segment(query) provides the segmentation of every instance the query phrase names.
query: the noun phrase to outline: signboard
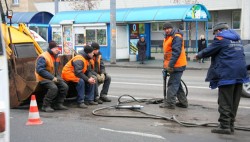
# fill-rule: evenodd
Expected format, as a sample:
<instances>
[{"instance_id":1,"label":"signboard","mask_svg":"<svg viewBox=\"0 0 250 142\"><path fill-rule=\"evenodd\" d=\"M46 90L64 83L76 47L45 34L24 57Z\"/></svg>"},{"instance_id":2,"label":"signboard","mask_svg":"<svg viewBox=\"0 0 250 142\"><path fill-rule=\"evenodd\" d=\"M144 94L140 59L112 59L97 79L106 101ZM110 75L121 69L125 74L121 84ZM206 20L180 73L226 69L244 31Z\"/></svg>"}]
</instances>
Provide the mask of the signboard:
<instances>
[{"instance_id":1,"label":"signboard","mask_svg":"<svg viewBox=\"0 0 250 142\"><path fill-rule=\"evenodd\" d=\"M138 39L139 37L139 24L131 24L129 25L130 33L130 39Z\"/></svg>"}]
</instances>

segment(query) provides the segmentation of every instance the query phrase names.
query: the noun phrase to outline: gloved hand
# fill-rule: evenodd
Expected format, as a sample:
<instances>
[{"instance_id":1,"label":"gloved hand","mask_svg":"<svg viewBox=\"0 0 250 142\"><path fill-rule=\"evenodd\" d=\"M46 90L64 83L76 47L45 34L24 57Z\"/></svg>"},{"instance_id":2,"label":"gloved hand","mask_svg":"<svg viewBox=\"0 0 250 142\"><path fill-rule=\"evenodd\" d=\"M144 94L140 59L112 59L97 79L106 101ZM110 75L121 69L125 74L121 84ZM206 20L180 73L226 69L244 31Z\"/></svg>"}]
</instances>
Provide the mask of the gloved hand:
<instances>
[{"instance_id":1,"label":"gloved hand","mask_svg":"<svg viewBox=\"0 0 250 142\"><path fill-rule=\"evenodd\" d=\"M99 84L100 83L102 82L102 78L101 75L97 74L97 78Z\"/></svg>"},{"instance_id":2,"label":"gloved hand","mask_svg":"<svg viewBox=\"0 0 250 142\"><path fill-rule=\"evenodd\" d=\"M169 74L170 72L170 74L174 72L174 68L170 67L167 67L166 69Z\"/></svg>"},{"instance_id":3,"label":"gloved hand","mask_svg":"<svg viewBox=\"0 0 250 142\"><path fill-rule=\"evenodd\" d=\"M56 83L58 82L58 79L55 77L51 80Z\"/></svg>"},{"instance_id":4,"label":"gloved hand","mask_svg":"<svg viewBox=\"0 0 250 142\"><path fill-rule=\"evenodd\" d=\"M103 79L103 83L105 79L105 76L102 72L101 77Z\"/></svg>"}]
</instances>

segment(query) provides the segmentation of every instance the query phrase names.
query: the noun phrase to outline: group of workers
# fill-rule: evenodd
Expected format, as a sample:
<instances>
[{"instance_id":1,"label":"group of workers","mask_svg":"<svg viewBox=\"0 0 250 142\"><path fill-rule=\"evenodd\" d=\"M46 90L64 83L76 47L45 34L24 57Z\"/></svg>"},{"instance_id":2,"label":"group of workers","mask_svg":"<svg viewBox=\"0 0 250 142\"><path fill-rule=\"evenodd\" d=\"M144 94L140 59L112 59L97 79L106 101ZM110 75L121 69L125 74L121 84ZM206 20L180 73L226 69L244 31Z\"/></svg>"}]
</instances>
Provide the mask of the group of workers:
<instances>
[{"instance_id":1,"label":"group of workers","mask_svg":"<svg viewBox=\"0 0 250 142\"><path fill-rule=\"evenodd\" d=\"M219 23L215 25L214 24L213 29L214 39L211 45L206 48L202 50L196 55L196 59L199 60L205 58L211 57L211 65L209 69L207 74L206 81L210 82L210 88L213 89L218 88L218 110L220 114L218 121L219 121L219 127L211 130L212 133L227 134L232 134L234 131L234 124L237 112L242 91L242 84L250 81L247 73L246 64L243 46L241 42L240 36L233 30L229 28L228 24L224 23ZM163 26L165 36L163 44L164 58L164 68L166 72L170 74L167 86L168 86L167 95L163 102L160 106L162 108L175 109L175 106L184 108L188 108L188 102L182 87L181 83L181 79L183 72L186 68L187 63L186 58L184 46L183 34L181 30L174 28L171 23L165 23ZM176 97L180 100L176 103Z\"/></svg>"},{"instance_id":2,"label":"group of workers","mask_svg":"<svg viewBox=\"0 0 250 142\"><path fill-rule=\"evenodd\" d=\"M102 60L102 56L100 50L99 52L100 47L98 43L94 42L90 45L86 45L79 53L66 63L62 70L61 74L59 74L59 64L60 62L58 56L60 52L58 45L55 41L51 41L50 40L48 50L39 55L36 61L35 70L36 79L41 87L47 91L43 99L42 111L49 112L53 112L56 110L67 110L68 108L63 104L69 89L68 84L73 83L77 92L77 106L84 109L88 107L88 105L96 105L101 104L104 102L112 102L107 96L109 88L111 81L111 77L106 73L104 64ZM99 96L98 87L98 86L103 84L102 89Z\"/></svg>"},{"instance_id":3,"label":"group of workers","mask_svg":"<svg viewBox=\"0 0 250 142\"><path fill-rule=\"evenodd\" d=\"M58 55L60 51L55 41L50 41L48 50L39 56L36 63L36 78L40 85L47 89L48 91L44 98L43 103L42 110L46 112L52 112L55 110L65 110L68 108L63 105L64 99L68 91L68 86L66 82L73 82L78 93L77 98L78 108L87 108L88 105L95 105L111 101L107 96L111 79L111 77L106 73L104 63L103 65L101 54L99 51L100 47L98 43L93 42L91 45L87 45L63 67L61 77L58 73L59 60ZM234 30L230 29L226 23L218 23L213 28L214 40L210 46L202 50L196 55L196 59L206 58L211 57L211 65L208 71L206 81L210 81L210 88L214 89L219 87L218 96L218 110L220 115L218 120L220 124L219 127L211 130L212 133L231 134L234 132L234 124L242 90L242 84L250 81L247 72L245 65L244 52L240 37ZM188 101L181 84L181 78L186 68L187 63L184 45L183 34L181 30L174 28L171 23L165 23L163 26L165 37L163 42L164 60L164 70L170 75L167 86L167 97L160 106L162 108L175 109L175 107L188 108ZM103 83L103 87L99 95L98 90L98 86ZM178 97L178 103L176 100Z\"/></svg>"}]
</instances>

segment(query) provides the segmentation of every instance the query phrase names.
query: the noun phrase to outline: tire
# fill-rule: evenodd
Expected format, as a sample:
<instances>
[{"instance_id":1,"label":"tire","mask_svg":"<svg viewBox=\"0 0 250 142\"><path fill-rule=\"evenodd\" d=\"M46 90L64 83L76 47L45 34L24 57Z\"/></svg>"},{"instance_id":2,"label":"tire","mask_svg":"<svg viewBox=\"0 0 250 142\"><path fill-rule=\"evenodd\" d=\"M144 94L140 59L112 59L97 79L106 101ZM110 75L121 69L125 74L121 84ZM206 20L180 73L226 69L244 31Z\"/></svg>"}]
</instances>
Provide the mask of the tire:
<instances>
[{"instance_id":1,"label":"tire","mask_svg":"<svg viewBox=\"0 0 250 142\"><path fill-rule=\"evenodd\" d=\"M250 82L246 83L244 83L242 89L242 96L245 97L250 98ZM248 74L250 74L250 71L248 71Z\"/></svg>"}]
</instances>

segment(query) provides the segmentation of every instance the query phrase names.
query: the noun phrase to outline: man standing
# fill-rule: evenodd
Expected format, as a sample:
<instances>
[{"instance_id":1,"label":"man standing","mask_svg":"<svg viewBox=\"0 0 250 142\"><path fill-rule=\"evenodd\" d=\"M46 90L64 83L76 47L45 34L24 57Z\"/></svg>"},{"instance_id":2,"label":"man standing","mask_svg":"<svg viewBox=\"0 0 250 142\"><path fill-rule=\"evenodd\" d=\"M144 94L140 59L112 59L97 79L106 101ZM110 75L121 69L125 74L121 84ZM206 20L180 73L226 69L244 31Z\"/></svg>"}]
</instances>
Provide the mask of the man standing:
<instances>
[{"instance_id":1,"label":"man standing","mask_svg":"<svg viewBox=\"0 0 250 142\"><path fill-rule=\"evenodd\" d=\"M165 33L165 38L163 42L164 60L164 70L166 71L166 75L168 72L170 75L167 86L168 86L167 93L167 97L166 99L164 98L163 104L160 105L161 108L175 109L175 106L185 108L189 107L188 106L188 102L182 86L181 83L181 79L183 72L186 68L187 63L186 58L185 50L184 48L183 33L179 30L181 29L174 29L171 23L166 23L163 25L163 29ZM180 102L176 103L176 101L176 96Z\"/></svg>"},{"instance_id":2,"label":"man standing","mask_svg":"<svg viewBox=\"0 0 250 142\"><path fill-rule=\"evenodd\" d=\"M61 79L59 73L58 74L59 60L58 55L60 51L56 42L55 41L51 41L50 43L49 41L49 48L38 57L36 61L36 65L35 72L36 80L38 81L42 88L48 90L43 100L43 103L42 110L46 112L52 112L55 110L53 109L60 110L67 110L67 107L64 106L63 103L68 91L68 87L66 83Z\"/></svg>"},{"instance_id":3,"label":"man standing","mask_svg":"<svg viewBox=\"0 0 250 142\"><path fill-rule=\"evenodd\" d=\"M84 50L80 51L79 54L72 58L63 68L62 73L62 77L65 81L77 83L76 86L77 94L78 92L77 99L78 107L81 108L87 108L87 105L96 105L98 104L93 101L94 99L94 87L96 83L94 78L90 76L88 76L89 72L88 68L89 66L89 61L92 57L93 59L93 48L87 45L84 48Z\"/></svg>"},{"instance_id":4,"label":"man standing","mask_svg":"<svg viewBox=\"0 0 250 142\"><path fill-rule=\"evenodd\" d=\"M92 60L91 61L91 65L94 72L94 74L97 78L97 84L95 90L95 101L101 104L103 102L111 102L111 101L107 96L109 88L111 81L111 77L106 73L105 66L102 60L102 56L100 50L99 52L100 47L98 43L94 42L91 44L91 48L92 46L94 50L94 55ZM98 86L103 83L102 89L100 94L100 98L99 99Z\"/></svg>"},{"instance_id":5,"label":"man standing","mask_svg":"<svg viewBox=\"0 0 250 142\"><path fill-rule=\"evenodd\" d=\"M219 107L218 110L220 115L218 120L220 124L219 127L211 130L212 133L231 134L234 130L234 124L237 111L242 91L242 83L249 82L249 78L247 74L246 66L243 48L240 37L234 30L230 29L226 23L218 23L213 28L214 35L215 35L213 43L207 48L198 53L196 57L198 59L204 58L211 57L211 65L209 69L207 74L206 81L210 81L210 88L214 89L218 87L219 88L218 95L218 103Z\"/></svg>"}]
</instances>

